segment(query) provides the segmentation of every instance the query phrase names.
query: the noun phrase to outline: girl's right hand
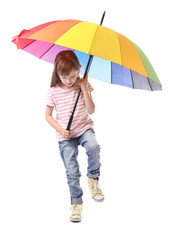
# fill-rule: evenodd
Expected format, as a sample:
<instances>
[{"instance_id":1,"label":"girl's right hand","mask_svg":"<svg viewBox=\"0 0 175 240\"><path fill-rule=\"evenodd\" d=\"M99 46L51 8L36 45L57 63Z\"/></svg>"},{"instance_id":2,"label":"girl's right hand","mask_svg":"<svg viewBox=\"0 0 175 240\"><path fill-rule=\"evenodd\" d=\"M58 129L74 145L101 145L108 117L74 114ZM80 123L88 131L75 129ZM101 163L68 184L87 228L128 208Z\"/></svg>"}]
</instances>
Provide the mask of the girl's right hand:
<instances>
[{"instance_id":1,"label":"girl's right hand","mask_svg":"<svg viewBox=\"0 0 175 240\"><path fill-rule=\"evenodd\" d=\"M72 131L71 130L69 131L65 129L62 129L61 134L66 140L68 140L72 137L71 136Z\"/></svg>"}]
</instances>

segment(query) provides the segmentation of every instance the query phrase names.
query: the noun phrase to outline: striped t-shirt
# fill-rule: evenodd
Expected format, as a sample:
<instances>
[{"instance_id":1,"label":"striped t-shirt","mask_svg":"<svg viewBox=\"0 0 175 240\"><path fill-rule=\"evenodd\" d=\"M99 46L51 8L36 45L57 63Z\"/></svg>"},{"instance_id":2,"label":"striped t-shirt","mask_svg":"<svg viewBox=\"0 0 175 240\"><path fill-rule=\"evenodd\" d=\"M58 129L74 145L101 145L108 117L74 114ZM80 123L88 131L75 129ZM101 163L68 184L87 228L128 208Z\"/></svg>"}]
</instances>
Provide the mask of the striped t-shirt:
<instances>
[{"instance_id":1,"label":"striped t-shirt","mask_svg":"<svg viewBox=\"0 0 175 240\"><path fill-rule=\"evenodd\" d=\"M63 89L58 86L52 87L48 90L46 101L46 105L53 107L56 111L56 120L59 125L63 128L66 129L70 117L80 88L81 87L75 84L73 89L67 90ZM74 115L74 116L71 127L72 133L70 138L74 138L82 135L87 129L92 128L93 128L93 122L91 118L90 118L85 106L85 102L83 94L83 92L81 92L76 108ZM56 130L56 135L57 139L59 142L65 140L63 136L57 131ZM93 89L92 86L88 82L88 91L92 93Z\"/></svg>"}]
</instances>

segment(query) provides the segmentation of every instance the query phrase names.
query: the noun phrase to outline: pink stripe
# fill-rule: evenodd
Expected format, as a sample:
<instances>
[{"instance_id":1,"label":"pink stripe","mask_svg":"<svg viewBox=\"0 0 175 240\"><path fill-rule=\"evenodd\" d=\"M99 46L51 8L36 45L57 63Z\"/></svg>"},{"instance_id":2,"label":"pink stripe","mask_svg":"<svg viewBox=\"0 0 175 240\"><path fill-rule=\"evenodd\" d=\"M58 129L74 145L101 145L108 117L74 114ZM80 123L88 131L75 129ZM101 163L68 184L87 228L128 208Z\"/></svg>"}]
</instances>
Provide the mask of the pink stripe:
<instances>
[{"instance_id":1,"label":"pink stripe","mask_svg":"<svg viewBox=\"0 0 175 240\"><path fill-rule=\"evenodd\" d=\"M78 113L78 115L76 116L74 116L74 121L78 121L81 120L82 117L86 116L84 110L82 113ZM68 112L64 114L61 114L61 119L65 121L65 120L69 118L71 114L72 113Z\"/></svg>"},{"instance_id":2,"label":"pink stripe","mask_svg":"<svg viewBox=\"0 0 175 240\"><path fill-rule=\"evenodd\" d=\"M58 101L58 105L61 106L61 107L69 104L69 107L74 106L75 101L76 99L74 101L68 100L70 101ZM77 107L83 104L85 102L81 99L78 100L81 101L77 103L79 103ZM72 102L71 103L71 104L68 103Z\"/></svg>"}]
</instances>

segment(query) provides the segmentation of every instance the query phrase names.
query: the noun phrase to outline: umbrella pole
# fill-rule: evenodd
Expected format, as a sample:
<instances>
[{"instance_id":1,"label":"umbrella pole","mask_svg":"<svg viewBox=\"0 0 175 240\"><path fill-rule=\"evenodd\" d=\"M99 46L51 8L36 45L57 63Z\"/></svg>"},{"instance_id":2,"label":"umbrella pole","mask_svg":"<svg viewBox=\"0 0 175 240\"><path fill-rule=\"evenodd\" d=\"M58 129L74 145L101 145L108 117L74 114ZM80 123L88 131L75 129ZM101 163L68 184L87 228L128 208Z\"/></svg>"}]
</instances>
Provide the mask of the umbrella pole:
<instances>
[{"instance_id":1,"label":"umbrella pole","mask_svg":"<svg viewBox=\"0 0 175 240\"><path fill-rule=\"evenodd\" d=\"M71 115L66 129L67 130L69 131L70 130L74 115L75 110L81 93L81 88L80 88L75 104ZM89 69L91 65L92 59L93 61L93 55L90 55L86 68L84 75L83 79L84 77L84 80L88 71L89 73ZM106 12L104 10L104 12L101 19L100 25L102 25L104 18Z\"/></svg>"}]
</instances>

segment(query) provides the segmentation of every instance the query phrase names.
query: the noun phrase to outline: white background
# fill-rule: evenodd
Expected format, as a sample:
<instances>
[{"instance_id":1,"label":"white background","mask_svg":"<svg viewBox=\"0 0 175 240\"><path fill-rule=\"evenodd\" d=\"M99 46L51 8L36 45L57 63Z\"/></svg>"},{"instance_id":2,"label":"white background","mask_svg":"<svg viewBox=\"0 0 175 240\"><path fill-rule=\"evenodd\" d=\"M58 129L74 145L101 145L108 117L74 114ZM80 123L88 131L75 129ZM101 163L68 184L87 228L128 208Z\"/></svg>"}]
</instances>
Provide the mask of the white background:
<instances>
[{"instance_id":1,"label":"white background","mask_svg":"<svg viewBox=\"0 0 175 240\"><path fill-rule=\"evenodd\" d=\"M154 240L175 239L175 175L175 156L174 147L175 129L174 124L175 120L174 109L175 96L174 61L175 47L174 20L174 5L173 0L160 1L156 0L141 1L137 0L128 0L118 1L110 0L102 2L93 0L83 1L78 0L70 1L36 1L8 0L1 3L0 9L1 39L1 64L0 95L1 113L0 136L1 140L0 151L0 195L0 227L0 238L4 240L23 239L27 240L66 239L101 239L102 237L123 240L132 239L136 240L145 239ZM93 96L96 106L96 112L92 116L95 126L96 135L101 147L101 164L102 162L100 184L105 195L105 201L98 204L92 200L88 189L86 173L87 163L85 149L79 148L79 162L82 175L81 182L84 192L83 220L79 225L69 222L70 209L70 202L64 166L60 157L54 129L51 128L45 120L45 101L46 93L49 87L52 70L52 65L20 50L17 50L15 45L11 43L11 38L24 29L29 29L40 24L54 20L67 19L75 19L99 23L104 10L107 10L103 25L112 29L126 36L138 45L145 53L154 67L163 85L163 92L150 92L139 90L134 90L124 87L105 83L99 80L88 79L94 88Z\"/></svg>"}]
</instances>

